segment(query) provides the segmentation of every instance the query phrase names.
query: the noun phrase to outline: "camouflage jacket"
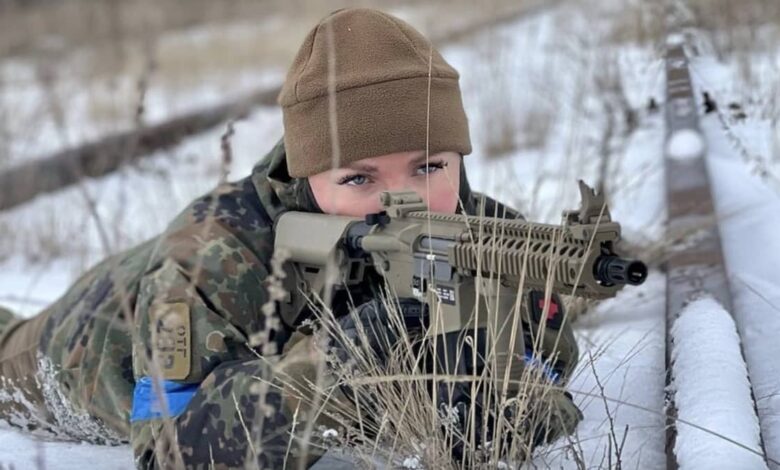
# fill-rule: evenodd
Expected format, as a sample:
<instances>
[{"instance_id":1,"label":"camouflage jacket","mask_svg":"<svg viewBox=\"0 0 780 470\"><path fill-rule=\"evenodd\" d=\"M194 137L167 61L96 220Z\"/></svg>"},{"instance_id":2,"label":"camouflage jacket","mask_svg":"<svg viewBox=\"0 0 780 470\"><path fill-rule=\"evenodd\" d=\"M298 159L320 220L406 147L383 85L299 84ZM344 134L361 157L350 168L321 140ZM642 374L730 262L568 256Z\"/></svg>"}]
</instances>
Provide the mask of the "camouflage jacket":
<instances>
[{"instance_id":1,"label":"camouflage jacket","mask_svg":"<svg viewBox=\"0 0 780 470\"><path fill-rule=\"evenodd\" d=\"M293 417L284 408L280 388L275 386L268 358L279 355L294 331L274 316L262 313L268 298L265 284L271 271L275 219L286 210L318 211L307 185L287 175L284 150L280 141L254 169L251 175L237 182L224 184L190 204L161 235L128 251L109 258L85 274L47 313L50 317L41 339L43 369L52 375L54 385L46 394L47 405L56 417L57 424L73 437L94 442L131 442L137 467L242 468L251 460L261 468L279 468L297 459L297 449L288 442ZM461 194L467 212L475 211L476 197L471 193L464 174L461 179ZM256 393L265 382L263 393Z\"/></svg>"}]
</instances>

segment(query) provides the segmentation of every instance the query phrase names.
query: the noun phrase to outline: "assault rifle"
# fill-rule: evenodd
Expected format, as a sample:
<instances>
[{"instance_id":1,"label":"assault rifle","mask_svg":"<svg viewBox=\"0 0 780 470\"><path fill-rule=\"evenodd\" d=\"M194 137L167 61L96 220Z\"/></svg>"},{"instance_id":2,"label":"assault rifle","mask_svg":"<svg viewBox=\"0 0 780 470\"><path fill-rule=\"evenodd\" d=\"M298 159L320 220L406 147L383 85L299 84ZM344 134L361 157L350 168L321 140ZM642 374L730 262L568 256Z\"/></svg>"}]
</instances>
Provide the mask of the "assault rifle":
<instances>
[{"instance_id":1,"label":"assault rifle","mask_svg":"<svg viewBox=\"0 0 780 470\"><path fill-rule=\"evenodd\" d=\"M275 248L284 251L286 278L282 281L288 296L280 303L282 318L289 325L296 325L309 315L308 306L313 294L335 305L342 294L358 287L366 278L379 275L393 295L400 299L414 298L427 307L419 312L427 316L427 335L451 337L465 331L482 331L493 353L490 359L502 376L517 377L525 362L512 359L528 350L528 335L516 334L525 317L518 317L519 311L534 312L537 321L558 328L565 319L560 316L555 294L594 299L611 298L627 284L638 285L646 279L647 269L643 262L621 258L614 250L621 233L619 224L612 221L603 198L580 180L581 206L579 210L563 212L563 225L535 223L517 219L504 219L491 214L480 216L429 212L419 196L414 192L381 193L383 212L359 218L297 212L284 213L277 222ZM459 350L455 341L448 347L453 355ZM530 292L528 305L524 300Z\"/></svg>"}]
</instances>

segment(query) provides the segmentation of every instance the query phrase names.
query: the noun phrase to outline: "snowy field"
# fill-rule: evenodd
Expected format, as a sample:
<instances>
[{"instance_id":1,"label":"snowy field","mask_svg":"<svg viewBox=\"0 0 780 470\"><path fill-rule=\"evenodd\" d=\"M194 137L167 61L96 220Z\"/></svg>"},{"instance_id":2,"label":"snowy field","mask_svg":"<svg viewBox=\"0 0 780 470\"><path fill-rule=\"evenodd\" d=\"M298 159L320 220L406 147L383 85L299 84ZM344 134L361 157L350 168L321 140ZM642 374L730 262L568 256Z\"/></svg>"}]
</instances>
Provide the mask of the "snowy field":
<instances>
[{"instance_id":1,"label":"snowy field","mask_svg":"<svg viewBox=\"0 0 780 470\"><path fill-rule=\"evenodd\" d=\"M664 241L665 203L662 151L664 135L663 113L646 108L650 98L662 100L664 83L663 62L658 47L610 41L613 23L620 19L619 11L593 0L546 11L466 39L441 51L459 71L475 150L465 161L472 186L520 208L530 220L558 222L561 210L575 208L578 202L577 179L607 187L612 218L622 224L625 240L655 257ZM109 175L38 199L0 215L0 304L30 316L61 295L79 273L106 255L155 236L184 205L216 184L220 170L220 138L223 128L191 138L179 146ZM774 358L780 357L780 273L780 245L776 222L780 209L777 147L777 115L746 104L747 118L735 122L724 104L732 101L747 102L735 64L718 62L704 46L700 56L693 61L694 84L711 92L722 104L722 116L707 115L702 122L710 151L709 164L735 306L735 316L757 398L764 440L770 457L780 460L780 366ZM619 459L623 468L662 468L666 467L664 415L665 358L665 275L655 268L643 286L623 290L617 298L602 302L577 321L576 330L583 359L569 387L585 416L575 437L577 458L560 442L538 451L532 466L540 468L609 468ZM133 468L129 447L102 447L42 440L0 427L0 467L64 469L82 467L85 459L103 468ZM282 134L280 110L261 107L236 125L230 178L241 178ZM154 97L152 108L169 109L171 98L190 107L221 101L223 88L213 87L207 92L193 90L175 97ZM237 78L234 91L249 84L278 83L280 71L271 70ZM62 141L55 128L43 129L39 140L29 143L37 151ZM765 72L759 74L777 80L780 56L755 58ZM636 124L625 134L620 100L636 113ZM17 95L21 108L41 100L34 90ZM81 132L105 132L84 116ZM95 201L98 218L89 215L85 201ZM107 229L109 245L100 242L99 228ZM606 146L603 141L611 122L616 128ZM602 165L605 147L611 157ZM164 116L167 111L152 111L153 115Z\"/></svg>"}]
</instances>

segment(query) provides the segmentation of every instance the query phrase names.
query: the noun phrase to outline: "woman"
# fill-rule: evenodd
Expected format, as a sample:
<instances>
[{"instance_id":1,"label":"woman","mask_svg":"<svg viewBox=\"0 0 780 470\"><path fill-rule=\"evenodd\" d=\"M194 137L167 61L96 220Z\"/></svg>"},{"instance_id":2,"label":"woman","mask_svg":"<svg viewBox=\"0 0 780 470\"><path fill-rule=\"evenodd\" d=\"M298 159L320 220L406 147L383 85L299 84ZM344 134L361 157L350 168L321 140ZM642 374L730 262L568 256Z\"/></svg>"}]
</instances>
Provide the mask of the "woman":
<instances>
[{"instance_id":1,"label":"woman","mask_svg":"<svg viewBox=\"0 0 780 470\"><path fill-rule=\"evenodd\" d=\"M280 356L290 377L312 373L313 344L263 306L270 302L265 284L272 270L274 223L281 213L291 210L357 216L379 211L379 192L411 189L419 193L434 212L477 212L477 199L469 189L461 158L472 150L456 72L418 31L392 16L370 9L347 9L329 15L309 33L294 60L279 97L284 119L285 136L244 180L219 186L187 207L159 237L106 260L85 274L61 299L34 318L22 321L0 312L0 415L19 425L44 428L79 439L107 443L131 441L138 468L177 466L243 468L248 458L270 468L316 460L320 453L315 447L287 440L294 412L283 392L271 387L259 403L255 377L272 379L267 358ZM485 198L482 208L492 213L496 203ZM308 417L297 416L298 425Z\"/></svg>"}]
</instances>

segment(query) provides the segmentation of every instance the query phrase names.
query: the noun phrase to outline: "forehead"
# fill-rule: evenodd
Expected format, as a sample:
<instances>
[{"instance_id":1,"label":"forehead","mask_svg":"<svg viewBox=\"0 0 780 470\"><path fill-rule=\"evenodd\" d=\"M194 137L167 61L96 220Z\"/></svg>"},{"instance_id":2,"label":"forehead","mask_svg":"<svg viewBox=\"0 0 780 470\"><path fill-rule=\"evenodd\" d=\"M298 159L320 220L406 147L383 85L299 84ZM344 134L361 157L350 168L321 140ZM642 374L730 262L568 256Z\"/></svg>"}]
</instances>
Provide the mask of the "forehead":
<instances>
[{"instance_id":1,"label":"forehead","mask_svg":"<svg viewBox=\"0 0 780 470\"><path fill-rule=\"evenodd\" d=\"M424 150L415 151L401 152L362 159L344 166L340 169L349 170L358 170L366 172L378 172L390 170L398 168L400 169L425 163L427 158L433 157L433 155L427 156Z\"/></svg>"},{"instance_id":2,"label":"forehead","mask_svg":"<svg viewBox=\"0 0 780 470\"><path fill-rule=\"evenodd\" d=\"M412 161L420 160L425 160L425 151L420 150L414 151L400 152L378 156L365 158L344 166L347 168L362 165L378 166L395 165Z\"/></svg>"}]
</instances>

